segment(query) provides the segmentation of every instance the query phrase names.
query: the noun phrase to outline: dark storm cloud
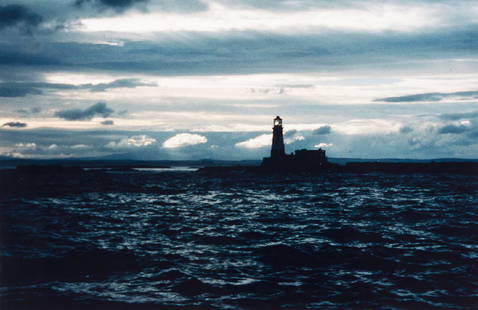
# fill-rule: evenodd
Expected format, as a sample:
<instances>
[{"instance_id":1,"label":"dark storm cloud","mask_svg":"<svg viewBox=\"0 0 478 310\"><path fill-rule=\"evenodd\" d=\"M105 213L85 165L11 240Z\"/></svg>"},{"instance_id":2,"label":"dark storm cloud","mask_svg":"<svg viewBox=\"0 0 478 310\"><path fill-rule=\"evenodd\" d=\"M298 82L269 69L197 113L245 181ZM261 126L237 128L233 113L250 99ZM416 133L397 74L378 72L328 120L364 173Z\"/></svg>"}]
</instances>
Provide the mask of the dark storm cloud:
<instances>
[{"instance_id":1,"label":"dark storm cloud","mask_svg":"<svg viewBox=\"0 0 478 310\"><path fill-rule=\"evenodd\" d=\"M184 13L202 11L206 10L209 7L206 3L200 0L158 0L154 1L146 0L76 0L74 3L76 7L83 8L88 5L101 11L108 9L110 9L118 13L122 13L128 9L135 8L147 8L151 10L157 10L167 12L179 12Z\"/></svg>"},{"instance_id":2,"label":"dark storm cloud","mask_svg":"<svg viewBox=\"0 0 478 310\"><path fill-rule=\"evenodd\" d=\"M43 36L41 40L56 38L59 33L63 30L70 30L65 35L70 39L75 30L81 30L81 19L87 18L119 15L130 9L137 8L141 10L155 12L155 11L176 12L184 13L202 11L208 8L207 4L201 0L156 0L152 1L148 0L67 0L63 1L55 0L44 0L40 1L28 0L10 0L11 4L0 5L0 31L6 30L2 32L3 39L8 39L15 43L19 35L27 34L29 35L33 34Z\"/></svg>"},{"instance_id":3,"label":"dark storm cloud","mask_svg":"<svg viewBox=\"0 0 478 310\"><path fill-rule=\"evenodd\" d=\"M133 79L119 79L109 83L103 83L92 85L90 86L90 90L93 92L102 92L108 90L106 89L119 88L134 88L140 86L157 86L157 84L156 83L152 83L142 82L141 80L132 78Z\"/></svg>"},{"instance_id":4,"label":"dark storm cloud","mask_svg":"<svg viewBox=\"0 0 478 310\"><path fill-rule=\"evenodd\" d=\"M102 121L101 124L104 125L114 125L114 121L112 120L104 120L106 121Z\"/></svg>"},{"instance_id":5,"label":"dark storm cloud","mask_svg":"<svg viewBox=\"0 0 478 310\"><path fill-rule=\"evenodd\" d=\"M448 113L442 114L441 113L440 118L447 120L458 120L468 118L478 118L478 111L471 111L473 112L455 113Z\"/></svg>"},{"instance_id":6,"label":"dark storm cloud","mask_svg":"<svg viewBox=\"0 0 478 310\"><path fill-rule=\"evenodd\" d=\"M478 91L461 91L463 92L441 93L428 93L409 95L404 96L381 98L373 101L390 102L406 102L429 101L440 101L447 98L471 99L478 99Z\"/></svg>"},{"instance_id":7,"label":"dark storm cloud","mask_svg":"<svg viewBox=\"0 0 478 310\"><path fill-rule=\"evenodd\" d=\"M464 132L468 130L469 128L469 127L462 125L455 125L449 124L451 125L446 125L440 128L438 131L441 134L459 134Z\"/></svg>"},{"instance_id":8,"label":"dark storm cloud","mask_svg":"<svg viewBox=\"0 0 478 310\"><path fill-rule=\"evenodd\" d=\"M74 85L70 84L35 82L20 82L0 83L0 97L23 97L29 95L38 95L43 94L42 89L61 90L87 89L93 92L102 92L109 89L120 88L133 88L141 86L158 86L154 83L144 82L138 79L130 78L132 79L120 79L107 83Z\"/></svg>"},{"instance_id":9,"label":"dark storm cloud","mask_svg":"<svg viewBox=\"0 0 478 310\"><path fill-rule=\"evenodd\" d=\"M75 5L80 7L84 5L85 4L91 4L101 9L109 8L121 12L136 5L141 4L147 3L149 0L76 0L74 3Z\"/></svg>"},{"instance_id":10,"label":"dark storm cloud","mask_svg":"<svg viewBox=\"0 0 478 310\"><path fill-rule=\"evenodd\" d=\"M55 67L61 65L58 58L54 58L49 55L51 52L45 49L26 51L23 46L19 46L11 42L8 44L2 44L0 41L0 65L9 66L28 66L41 67L48 66Z\"/></svg>"},{"instance_id":11,"label":"dark storm cloud","mask_svg":"<svg viewBox=\"0 0 478 310\"><path fill-rule=\"evenodd\" d=\"M27 126L27 124L22 122L8 122L6 123L5 123L1 126L4 127L21 128L23 128Z\"/></svg>"},{"instance_id":12,"label":"dark storm cloud","mask_svg":"<svg viewBox=\"0 0 478 310\"><path fill-rule=\"evenodd\" d=\"M12 82L10 83L0 83L0 97L23 97L29 95L39 95L43 93L41 89L73 89L77 88L73 85L65 84L50 83L34 82L29 82L25 83L21 82Z\"/></svg>"},{"instance_id":13,"label":"dark storm cloud","mask_svg":"<svg viewBox=\"0 0 478 310\"><path fill-rule=\"evenodd\" d=\"M0 85L0 97L23 97L29 95L37 95L42 94L42 91L38 89L34 88L13 87L4 86Z\"/></svg>"},{"instance_id":14,"label":"dark storm cloud","mask_svg":"<svg viewBox=\"0 0 478 310\"><path fill-rule=\"evenodd\" d=\"M327 125L326 125L318 128L313 131L313 134L318 135L323 135L330 134L331 132L331 126Z\"/></svg>"},{"instance_id":15,"label":"dark storm cloud","mask_svg":"<svg viewBox=\"0 0 478 310\"><path fill-rule=\"evenodd\" d=\"M249 31L218 33L183 33L179 36L158 35L157 40L147 41L125 41L123 45L116 46L101 44L67 42L38 44L34 49L25 50L23 46L14 44L0 44L0 63L6 65L22 65L26 67L36 66L53 70L83 70L87 69L126 72L173 74L203 74L279 72L329 70L333 68L344 68L354 64L369 68L379 68L383 64L391 65L415 60L445 57L449 57L450 53L457 57L468 57L478 50L478 40L470 39L478 36L478 29L444 29L439 32L417 33L377 33L373 34L336 32L323 32L316 34L302 34L288 35ZM404 98L410 101L418 98ZM384 98L384 100L397 100Z\"/></svg>"},{"instance_id":16,"label":"dark storm cloud","mask_svg":"<svg viewBox=\"0 0 478 310\"><path fill-rule=\"evenodd\" d=\"M85 120L89 120L96 116L100 116L105 118L111 115L115 111L107 107L106 103L102 102L99 102L83 110L81 109L71 109L55 112L55 116L71 121Z\"/></svg>"},{"instance_id":17,"label":"dark storm cloud","mask_svg":"<svg viewBox=\"0 0 478 310\"><path fill-rule=\"evenodd\" d=\"M19 26L23 28L28 31L38 26L42 21L42 17L36 13L24 6L15 4L10 4L8 5L0 5L0 30L11 27Z\"/></svg>"}]
</instances>

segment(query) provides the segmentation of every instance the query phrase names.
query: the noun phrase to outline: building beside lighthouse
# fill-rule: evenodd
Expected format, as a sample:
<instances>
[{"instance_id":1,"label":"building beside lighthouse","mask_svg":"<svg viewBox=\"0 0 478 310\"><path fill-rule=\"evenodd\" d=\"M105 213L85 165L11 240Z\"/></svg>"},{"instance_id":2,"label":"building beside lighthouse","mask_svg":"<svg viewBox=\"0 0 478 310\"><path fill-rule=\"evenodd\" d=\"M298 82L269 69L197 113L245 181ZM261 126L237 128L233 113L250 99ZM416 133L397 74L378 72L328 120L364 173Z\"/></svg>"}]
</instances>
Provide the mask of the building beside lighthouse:
<instances>
[{"instance_id":1,"label":"building beside lighthouse","mask_svg":"<svg viewBox=\"0 0 478 310\"><path fill-rule=\"evenodd\" d=\"M315 171L324 170L328 165L328 163L325 150L320 149L316 150L308 150L304 149L298 150L291 154L286 154L283 135L282 119L278 116L273 120L273 127L272 129L273 133L271 151L271 156L263 159L261 166L261 168L268 170L287 171L287 170L296 171Z\"/></svg>"}]
</instances>

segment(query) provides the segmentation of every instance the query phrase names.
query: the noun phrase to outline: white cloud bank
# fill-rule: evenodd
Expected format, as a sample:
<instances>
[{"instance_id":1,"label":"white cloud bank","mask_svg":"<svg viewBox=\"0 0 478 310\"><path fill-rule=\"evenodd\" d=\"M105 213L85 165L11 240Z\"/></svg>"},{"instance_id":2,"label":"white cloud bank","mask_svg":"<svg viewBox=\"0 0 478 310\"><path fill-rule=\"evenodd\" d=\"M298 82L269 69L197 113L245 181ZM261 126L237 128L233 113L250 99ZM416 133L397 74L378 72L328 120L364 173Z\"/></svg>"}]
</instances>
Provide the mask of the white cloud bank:
<instances>
[{"instance_id":1,"label":"white cloud bank","mask_svg":"<svg viewBox=\"0 0 478 310\"><path fill-rule=\"evenodd\" d=\"M110 31L133 33L193 31L214 32L253 30L260 31L289 31L293 30L308 31L312 29L333 29L359 31L383 31L390 30L411 31L425 28L445 23L450 21L440 18L449 7L442 5L402 5L392 4L370 5L367 9L350 7L337 9L331 8L309 8L297 11L272 11L250 8L225 6L217 3L209 3L209 9L202 12L183 14L164 12L143 12L111 17L102 17L86 18L79 20L82 26L81 31L87 32ZM472 19L471 13L464 10L459 11L467 20Z\"/></svg>"},{"instance_id":2,"label":"white cloud bank","mask_svg":"<svg viewBox=\"0 0 478 310\"><path fill-rule=\"evenodd\" d=\"M250 149L255 149L265 147L270 147L272 144L272 134L263 134L258 136L235 144L236 147ZM284 133L284 144L290 144L299 141L305 140L305 137L297 132L297 130L292 130Z\"/></svg>"},{"instance_id":3,"label":"white cloud bank","mask_svg":"<svg viewBox=\"0 0 478 310\"><path fill-rule=\"evenodd\" d=\"M272 142L272 134L264 134L235 144L236 147L251 149L262 148L260 147L270 146Z\"/></svg>"},{"instance_id":4,"label":"white cloud bank","mask_svg":"<svg viewBox=\"0 0 478 310\"><path fill-rule=\"evenodd\" d=\"M291 131L287 131L284 135L284 143L286 144L290 144L298 141L302 141L305 140L305 137L297 132L297 130L289 130Z\"/></svg>"},{"instance_id":5,"label":"white cloud bank","mask_svg":"<svg viewBox=\"0 0 478 310\"><path fill-rule=\"evenodd\" d=\"M170 138L163 143L163 147L166 148L176 148L193 145L206 143L208 141L206 137L201 135L196 134L182 133L183 134L178 134Z\"/></svg>"},{"instance_id":6,"label":"white cloud bank","mask_svg":"<svg viewBox=\"0 0 478 310\"><path fill-rule=\"evenodd\" d=\"M37 147L36 143L32 142L28 143L16 143L15 146L16 148L25 149L36 149Z\"/></svg>"},{"instance_id":7,"label":"white cloud bank","mask_svg":"<svg viewBox=\"0 0 478 310\"><path fill-rule=\"evenodd\" d=\"M156 139L153 138L145 135L138 135L122 139L121 140L117 142L113 141L109 142L106 146L108 148L135 148L146 147L156 143Z\"/></svg>"},{"instance_id":8,"label":"white cloud bank","mask_svg":"<svg viewBox=\"0 0 478 310\"><path fill-rule=\"evenodd\" d=\"M333 144L331 143L321 143L317 144L313 147L318 148L324 148L333 146Z\"/></svg>"}]
</instances>

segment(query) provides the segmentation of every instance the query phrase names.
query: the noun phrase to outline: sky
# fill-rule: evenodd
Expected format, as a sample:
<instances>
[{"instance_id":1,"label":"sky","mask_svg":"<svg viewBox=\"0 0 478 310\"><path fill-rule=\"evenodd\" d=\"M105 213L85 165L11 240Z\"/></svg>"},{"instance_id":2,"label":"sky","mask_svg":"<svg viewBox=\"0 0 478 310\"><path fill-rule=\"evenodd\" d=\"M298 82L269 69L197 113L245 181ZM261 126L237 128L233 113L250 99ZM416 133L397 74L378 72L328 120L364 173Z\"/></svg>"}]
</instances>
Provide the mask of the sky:
<instances>
[{"instance_id":1,"label":"sky","mask_svg":"<svg viewBox=\"0 0 478 310\"><path fill-rule=\"evenodd\" d=\"M283 118L286 152L302 149L324 148L329 157L362 158L478 158L478 1L474 0L233 0L2 0L0 4L0 155L19 158L69 158L196 159L259 159L270 154L272 120L277 114Z\"/></svg>"}]
</instances>

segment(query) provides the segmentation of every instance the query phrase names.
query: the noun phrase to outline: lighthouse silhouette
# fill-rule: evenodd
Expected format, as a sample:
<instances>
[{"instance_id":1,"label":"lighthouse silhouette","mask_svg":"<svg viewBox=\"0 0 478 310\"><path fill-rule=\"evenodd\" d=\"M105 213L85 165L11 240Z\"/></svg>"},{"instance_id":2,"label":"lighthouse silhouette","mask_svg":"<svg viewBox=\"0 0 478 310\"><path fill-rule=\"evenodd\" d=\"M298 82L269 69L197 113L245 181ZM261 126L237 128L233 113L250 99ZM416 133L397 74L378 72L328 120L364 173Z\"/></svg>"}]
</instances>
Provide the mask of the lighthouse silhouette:
<instances>
[{"instance_id":1,"label":"lighthouse silhouette","mask_svg":"<svg viewBox=\"0 0 478 310\"><path fill-rule=\"evenodd\" d=\"M292 172L297 171L308 172L315 172L324 171L332 167L328 162L325 151L320 148L317 150L300 149L291 154L286 154L285 151L283 132L282 119L278 116L276 116L273 121L273 133L271 151L271 156L263 158L260 168L263 171L273 171Z\"/></svg>"},{"instance_id":2,"label":"lighthouse silhouette","mask_svg":"<svg viewBox=\"0 0 478 310\"><path fill-rule=\"evenodd\" d=\"M283 135L282 119L278 116L276 116L276 117L273 121L273 134L271 152L271 158L275 159L280 158L285 156L285 151Z\"/></svg>"}]
</instances>

